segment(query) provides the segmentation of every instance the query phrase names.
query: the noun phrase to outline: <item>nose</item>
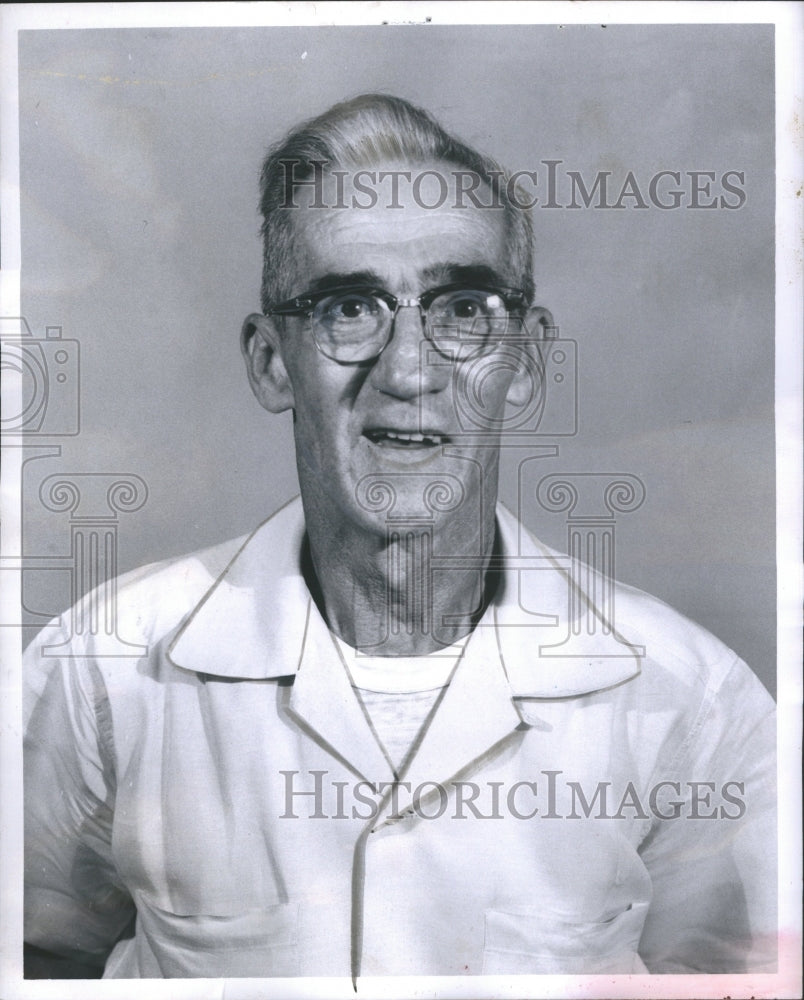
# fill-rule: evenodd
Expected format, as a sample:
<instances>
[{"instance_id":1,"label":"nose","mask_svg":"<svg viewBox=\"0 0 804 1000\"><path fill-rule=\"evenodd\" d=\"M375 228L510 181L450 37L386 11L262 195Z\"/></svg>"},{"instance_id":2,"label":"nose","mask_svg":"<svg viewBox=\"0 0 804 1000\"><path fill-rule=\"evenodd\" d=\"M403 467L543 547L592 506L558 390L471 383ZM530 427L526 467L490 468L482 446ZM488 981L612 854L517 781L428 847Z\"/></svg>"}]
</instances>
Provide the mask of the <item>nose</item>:
<instances>
[{"instance_id":1,"label":"nose","mask_svg":"<svg viewBox=\"0 0 804 1000\"><path fill-rule=\"evenodd\" d=\"M389 342L374 364L369 380L370 384L379 391L399 399L410 399L443 389L449 381L449 363L439 356L426 337L423 313L417 304L400 304L393 319Z\"/></svg>"}]
</instances>

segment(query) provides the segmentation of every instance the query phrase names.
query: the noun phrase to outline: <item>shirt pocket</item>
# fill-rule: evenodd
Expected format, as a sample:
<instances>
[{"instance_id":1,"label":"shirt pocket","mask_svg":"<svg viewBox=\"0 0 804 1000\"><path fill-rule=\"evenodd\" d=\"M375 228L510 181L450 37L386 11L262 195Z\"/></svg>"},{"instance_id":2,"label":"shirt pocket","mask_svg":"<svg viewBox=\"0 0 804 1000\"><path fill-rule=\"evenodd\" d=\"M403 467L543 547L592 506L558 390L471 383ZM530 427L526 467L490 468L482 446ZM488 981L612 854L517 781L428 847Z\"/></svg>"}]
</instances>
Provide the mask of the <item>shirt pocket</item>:
<instances>
[{"instance_id":1,"label":"shirt pocket","mask_svg":"<svg viewBox=\"0 0 804 1000\"><path fill-rule=\"evenodd\" d=\"M212 978L231 977L287 977L299 975L298 904L285 903L226 915L211 914L177 913L167 910L140 896L137 902L137 936L144 938L164 977Z\"/></svg>"},{"instance_id":2,"label":"shirt pocket","mask_svg":"<svg viewBox=\"0 0 804 1000\"><path fill-rule=\"evenodd\" d=\"M514 912L490 909L485 911L485 927L483 973L491 975L534 974L626 974L646 972L637 950L647 910L647 904L638 903L629 905L600 921L586 921L552 911L548 908Z\"/></svg>"}]
</instances>

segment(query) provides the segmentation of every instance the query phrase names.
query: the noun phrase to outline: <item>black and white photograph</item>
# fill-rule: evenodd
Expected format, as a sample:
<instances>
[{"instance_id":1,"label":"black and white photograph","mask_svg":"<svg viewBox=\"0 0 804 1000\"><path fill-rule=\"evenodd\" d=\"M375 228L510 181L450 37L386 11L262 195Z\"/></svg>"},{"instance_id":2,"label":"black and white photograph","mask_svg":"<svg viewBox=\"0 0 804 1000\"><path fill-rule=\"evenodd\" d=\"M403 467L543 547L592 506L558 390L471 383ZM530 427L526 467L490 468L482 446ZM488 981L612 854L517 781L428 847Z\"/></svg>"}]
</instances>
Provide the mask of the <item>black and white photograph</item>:
<instances>
[{"instance_id":1,"label":"black and white photograph","mask_svg":"<svg viewBox=\"0 0 804 1000\"><path fill-rule=\"evenodd\" d=\"M513 997L801 997L801 158L800 4L412 4L10 4L2 13L2 366L2 892L0 995L16 998Z\"/></svg>"}]
</instances>

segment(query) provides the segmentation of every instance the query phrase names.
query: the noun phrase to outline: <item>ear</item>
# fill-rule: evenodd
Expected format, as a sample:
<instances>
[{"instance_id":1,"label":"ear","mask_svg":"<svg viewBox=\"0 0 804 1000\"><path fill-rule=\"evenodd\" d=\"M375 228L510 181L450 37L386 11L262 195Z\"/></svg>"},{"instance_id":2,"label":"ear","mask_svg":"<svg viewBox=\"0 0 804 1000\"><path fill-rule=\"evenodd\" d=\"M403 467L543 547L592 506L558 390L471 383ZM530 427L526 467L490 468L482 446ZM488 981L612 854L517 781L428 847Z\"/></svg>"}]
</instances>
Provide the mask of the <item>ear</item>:
<instances>
[{"instance_id":1,"label":"ear","mask_svg":"<svg viewBox=\"0 0 804 1000\"><path fill-rule=\"evenodd\" d=\"M520 407L525 405L533 396L535 391L541 391L541 386L536 384L541 382L544 374L544 363L538 348L538 344L549 337L548 329L555 326L554 319L550 311L540 306L531 306L523 321L523 341L521 366L513 378L506 398L511 405Z\"/></svg>"},{"instance_id":2,"label":"ear","mask_svg":"<svg viewBox=\"0 0 804 1000\"><path fill-rule=\"evenodd\" d=\"M252 313L244 321L241 332L241 347L251 388L261 405L270 412L279 413L293 407L295 402L289 377L282 354L282 346L279 330L270 318L258 313Z\"/></svg>"}]
</instances>

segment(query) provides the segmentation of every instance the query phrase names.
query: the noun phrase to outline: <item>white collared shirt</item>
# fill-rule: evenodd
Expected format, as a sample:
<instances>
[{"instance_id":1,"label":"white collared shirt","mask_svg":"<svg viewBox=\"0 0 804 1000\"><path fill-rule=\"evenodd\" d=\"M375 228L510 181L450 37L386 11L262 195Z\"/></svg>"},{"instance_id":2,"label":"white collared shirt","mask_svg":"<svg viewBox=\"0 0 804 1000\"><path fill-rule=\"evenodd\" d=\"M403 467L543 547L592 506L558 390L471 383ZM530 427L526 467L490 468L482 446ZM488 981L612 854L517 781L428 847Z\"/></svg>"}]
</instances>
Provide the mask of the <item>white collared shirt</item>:
<instances>
[{"instance_id":1,"label":"white collared shirt","mask_svg":"<svg viewBox=\"0 0 804 1000\"><path fill-rule=\"evenodd\" d=\"M57 953L106 956L136 910L135 935L118 943L106 965L106 976L310 976L766 971L775 963L774 715L772 701L748 668L718 640L655 599L626 587L616 589L616 627L598 635L571 630L567 560L533 540L502 507L497 515L506 570L494 604L466 643L464 656L397 784L301 575L302 512L295 500L246 539L137 572L121 580L117 635L148 650L137 658L98 656L102 636L75 637L57 623L40 634L25 654L30 721L26 743L27 941Z\"/></svg>"}]
</instances>

